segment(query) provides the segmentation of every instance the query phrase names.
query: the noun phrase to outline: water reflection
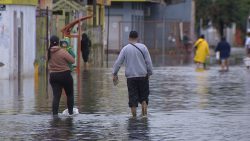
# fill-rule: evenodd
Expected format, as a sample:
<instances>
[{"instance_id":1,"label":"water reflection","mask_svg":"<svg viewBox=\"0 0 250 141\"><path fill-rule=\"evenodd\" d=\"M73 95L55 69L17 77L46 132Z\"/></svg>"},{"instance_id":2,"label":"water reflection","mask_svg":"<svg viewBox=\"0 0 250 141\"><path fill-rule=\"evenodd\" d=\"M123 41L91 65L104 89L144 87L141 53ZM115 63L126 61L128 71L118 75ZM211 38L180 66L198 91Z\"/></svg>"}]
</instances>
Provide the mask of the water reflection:
<instances>
[{"instance_id":1,"label":"water reflection","mask_svg":"<svg viewBox=\"0 0 250 141\"><path fill-rule=\"evenodd\" d=\"M234 141L235 140L248 141L250 137L250 90L249 86L250 82L249 71L239 65L231 67L229 72L223 73L218 72L220 66L211 66L209 70L202 72L196 72L193 65L180 66L155 67L154 70L155 75L151 76L150 89L149 113L148 118L143 118L139 116L136 118L131 118L128 100L126 81L123 67L118 75L120 79L118 86L113 86L112 79L111 68L92 68L82 71L79 76L73 73L74 79L75 106L79 108L80 114L72 117L63 116L60 113L58 118L52 117L51 112L51 106L52 94L49 86L49 93L44 88L44 77L38 78L39 83L33 83L34 79L23 79L19 85L14 81L0 80L0 91L1 95L0 104L0 140L146 140L150 140L154 141L163 140L190 140L194 141L207 140L219 141L224 140ZM66 98L63 94L59 108L61 112L66 108Z\"/></svg>"},{"instance_id":2,"label":"water reflection","mask_svg":"<svg viewBox=\"0 0 250 141\"><path fill-rule=\"evenodd\" d=\"M94 113L94 112L103 113L119 113L124 112L124 109L127 109L127 91L125 79L122 75L124 73L124 69L120 74L121 74L120 79L123 80L117 87L113 86L112 78L111 69L106 69L106 71L103 71L103 69L101 69L95 68L97 69L85 70L81 73L81 75L80 88L78 93L77 104L79 107L81 112Z\"/></svg>"},{"instance_id":3,"label":"water reflection","mask_svg":"<svg viewBox=\"0 0 250 141\"><path fill-rule=\"evenodd\" d=\"M74 136L74 132L73 132L74 130L73 117L53 117L50 122L50 128L48 130L49 136L45 137L52 140L61 140L61 139L65 140L69 140L73 138Z\"/></svg>"},{"instance_id":4,"label":"water reflection","mask_svg":"<svg viewBox=\"0 0 250 141\"><path fill-rule=\"evenodd\" d=\"M34 82L33 78L28 78L24 79L20 80L22 81L14 80L0 80L0 85L1 95L0 104L2 108L1 109L1 113L11 114L26 113L32 112L30 107L34 107Z\"/></svg>"},{"instance_id":5,"label":"water reflection","mask_svg":"<svg viewBox=\"0 0 250 141\"><path fill-rule=\"evenodd\" d=\"M103 79L103 75L101 75L100 71L96 70L92 71L88 70L83 70L81 77L82 75L79 92L78 99L77 98L78 103L86 103L83 105L79 105L80 111L92 113L98 111L98 110L101 105L98 105L98 100L100 97L98 96L100 92L101 89L103 89L103 85L102 82L104 82ZM96 87L97 86L99 87Z\"/></svg>"},{"instance_id":6,"label":"water reflection","mask_svg":"<svg viewBox=\"0 0 250 141\"><path fill-rule=\"evenodd\" d=\"M148 124L148 118L144 118L146 117L142 118L129 118L128 121L128 125L127 129L128 133L128 140L141 140L146 141L150 140L150 135L149 137L150 129Z\"/></svg>"},{"instance_id":7,"label":"water reflection","mask_svg":"<svg viewBox=\"0 0 250 141\"><path fill-rule=\"evenodd\" d=\"M187 65L192 64L192 55L188 54L172 55L161 55L157 54L159 55L152 55L152 61L155 63L153 63L155 67L164 66L174 66Z\"/></svg>"},{"instance_id":8,"label":"water reflection","mask_svg":"<svg viewBox=\"0 0 250 141\"><path fill-rule=\"evenodd\" d=\"M196 74L196 85L197 85L195 89L195 90L199 97L199 106L202 108L206 108L208 104L209 89L210 85L208 81L209 81L208 78L208 72L206 71L202 72L200 72Z\"/></svg>"}]
</instances>

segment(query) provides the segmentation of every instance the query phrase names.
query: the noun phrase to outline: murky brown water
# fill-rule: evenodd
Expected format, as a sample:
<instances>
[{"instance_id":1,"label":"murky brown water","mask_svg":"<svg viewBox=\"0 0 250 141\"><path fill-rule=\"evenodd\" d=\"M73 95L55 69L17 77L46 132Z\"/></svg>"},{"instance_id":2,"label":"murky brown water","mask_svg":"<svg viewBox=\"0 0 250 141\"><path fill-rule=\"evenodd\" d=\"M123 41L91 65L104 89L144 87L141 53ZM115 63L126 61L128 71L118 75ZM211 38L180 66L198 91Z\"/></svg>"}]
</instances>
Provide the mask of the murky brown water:
<instances>
[{"instance_id":1,"label":"murky brown water","mask_svg":"<svg viewBox=\"0 0 250 141\"><path fill-rule=\"evenodd\" d=\"M18 86L15 81L0 80L0 91L1 95L0 104L0 140L88 140L116 140L171 141L176 140L191 141L204 141L208 140L217 141L233 141L237 140L242 141L248 141L250 137L250 72L241 65L232 66L229 72L223 73L218 72L219 66L211 66L209 70L202 72L196 72L193 65L188 63L184 63L181 65L168 65L168 67L154 67L154 74L151 78L150 84L151 94L150 92L149 113L147 118L140 117L140 106L138 109L139 116L135 119L131 118L130 111L128 107L126 82L124 76L124 68L120 72L120 82L117 86L113 86L111 72L111 68L91 68L81 72L80 76L74 74L75 84L75 105L79 110L80 114L72 117L61 115L57 118L52 117L51 112L51 107L52 95L49 87L49 93L46 93L45 84L41 75L38 82L34 84L34 78L23 79L22 84ZM62 96L60 107L60 112L66 108L66 97ZM165 62L162 64L168 64L172 62Z\"/></svg>"}]
</instances>

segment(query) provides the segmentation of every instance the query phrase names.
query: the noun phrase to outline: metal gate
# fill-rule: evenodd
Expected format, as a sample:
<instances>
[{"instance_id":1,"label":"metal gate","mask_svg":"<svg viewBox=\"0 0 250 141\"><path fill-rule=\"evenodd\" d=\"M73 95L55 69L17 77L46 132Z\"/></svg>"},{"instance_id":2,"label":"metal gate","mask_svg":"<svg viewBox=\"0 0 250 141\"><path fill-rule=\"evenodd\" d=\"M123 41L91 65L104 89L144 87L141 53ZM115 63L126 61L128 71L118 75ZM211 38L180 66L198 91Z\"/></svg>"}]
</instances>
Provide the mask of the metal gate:
<instances>
[{"instance_id":1,"label":"metal gate","mask_svg":"<svg viewBox=\"0 0 250 141\"><path fill-rule=\"evenodd\" d=\"M164 52L170 49L179 49L183 48L182 41L183 32L190 33L190 23L188 22L172 21L146 21L144 22L140 22L136 23L130 22L120 22L119 27L120 28L119 33L119 46L121 47L127 44L128 42L128 37L130 30L134 30L138 31L139 35L139 41L143 43L151 50L162 52ZM136 26L131 26L133 25L138 25Z\"/></svg>"}]
</instances>

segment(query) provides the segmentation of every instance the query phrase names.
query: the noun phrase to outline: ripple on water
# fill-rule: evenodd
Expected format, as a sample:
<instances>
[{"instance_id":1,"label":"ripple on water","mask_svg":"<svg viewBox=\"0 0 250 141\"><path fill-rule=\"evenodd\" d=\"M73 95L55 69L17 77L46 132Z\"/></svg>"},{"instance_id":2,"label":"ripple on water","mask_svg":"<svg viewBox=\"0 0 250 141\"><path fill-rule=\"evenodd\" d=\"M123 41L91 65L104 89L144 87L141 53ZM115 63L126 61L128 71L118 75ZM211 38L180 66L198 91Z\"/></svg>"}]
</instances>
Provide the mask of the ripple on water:
<instances>
[{"instance_id":1,"label":"ripple on water","mask_svg":"<svg viewBox=\"0 0 250 141\"><path fill-rule=\"evenodd\" d=\"M210 70L202 72L195 72L193 66L158 67L154 68L154 74L150 80L150 90L149 113L148 118L144 118L140 117L140 107L138 107L138 118L130 118L130 110L127 104L128 99L127 95L126 80L123 75L124 69L119 73L120 80L118 86L113 86L112 80L111 69L93 69L83 72L80 85L75 84L75 105L79 109L80 115L69 117L61 115L57 118L54 118L50 115L52 94L40 93L34 93L27 91L29 85L26 84L25 93L17 94L13 91L8 91L4 88L13 88L5 83L1 83L1 90L8 93L2 94L0 117L0 140L146 140L151 140L155 141L162 140L166 141L181 140L185 141L190 140L194 141L207 140L219 141L224 140L233 141L237 140L244 141L248 141L250 137L250 77L249 73L244 68L237 66L231 67L229 72L223 73L218 72L219 67L210 66ZM66 106L66 100L64 94L61 100L60 111L64 110Z\"/></svg>"}]
</instances>

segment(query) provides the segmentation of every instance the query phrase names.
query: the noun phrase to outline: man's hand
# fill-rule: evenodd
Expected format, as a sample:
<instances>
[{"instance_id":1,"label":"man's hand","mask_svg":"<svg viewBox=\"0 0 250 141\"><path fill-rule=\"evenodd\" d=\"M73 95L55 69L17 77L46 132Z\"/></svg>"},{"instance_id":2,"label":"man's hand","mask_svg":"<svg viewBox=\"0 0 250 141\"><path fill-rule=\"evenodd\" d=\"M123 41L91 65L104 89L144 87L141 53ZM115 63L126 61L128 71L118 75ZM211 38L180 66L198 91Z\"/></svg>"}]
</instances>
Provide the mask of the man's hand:
<instances>
[{"instance_id":1,"label":"man's hand","mask_svg":"<svg viewBox=\"0 0 250 141\"><path fill-rule=\"evenodd\" d=\"M113 84L116 86L118 83L118 76L117 75L113 75Z\"/></svg>"}]
</instances>

